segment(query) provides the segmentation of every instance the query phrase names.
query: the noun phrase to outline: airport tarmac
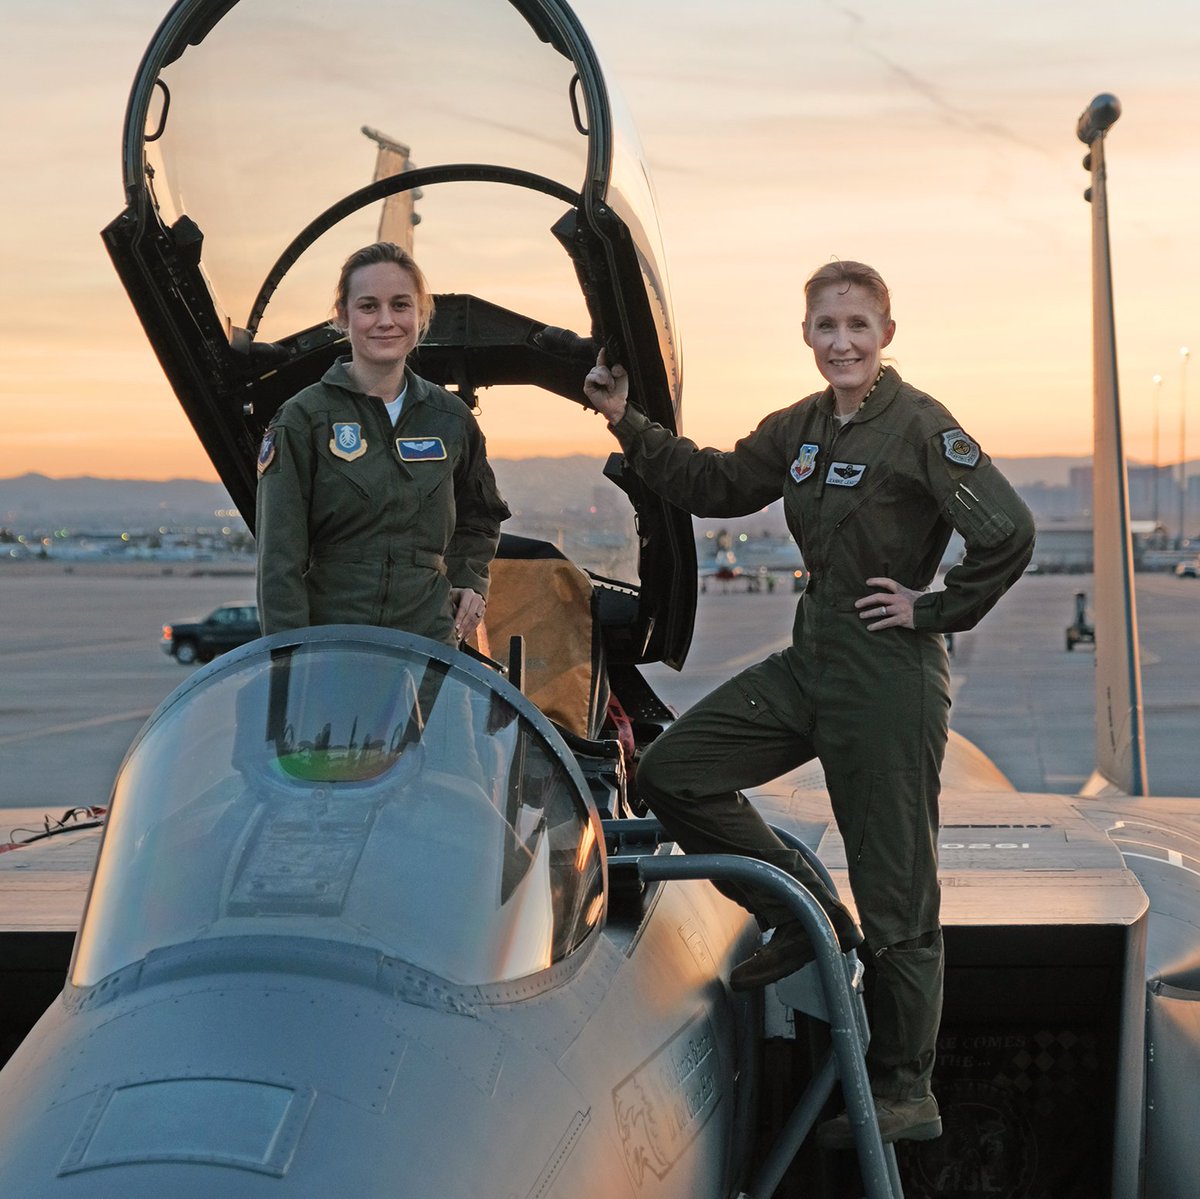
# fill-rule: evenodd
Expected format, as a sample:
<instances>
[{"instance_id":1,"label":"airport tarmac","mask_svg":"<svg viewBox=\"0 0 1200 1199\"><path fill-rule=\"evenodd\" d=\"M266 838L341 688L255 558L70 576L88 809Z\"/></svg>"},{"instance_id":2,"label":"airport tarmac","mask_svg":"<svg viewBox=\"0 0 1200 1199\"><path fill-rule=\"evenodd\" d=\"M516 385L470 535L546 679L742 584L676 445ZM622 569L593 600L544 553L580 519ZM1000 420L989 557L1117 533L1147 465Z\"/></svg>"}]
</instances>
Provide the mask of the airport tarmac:
<instances>
[{"instance_id":1,"label":"airport tarmac","mask_svg":"<svg viewBox=\"0 0 1200 1199\"><path fill-rule=\"evenodd\" d=\"M194 568L154 564L105 568L33 563L0 567L0 807L43 808L52 814L73 806L105 804L125 750L154 708L191 673L163 653L158 642L163 622L205 615L219 603L253 597L252 575L192 574ZM1093 655L1089 647L1066 653L1064 631L1073 618L1075 592L1091 595L1091 576L1029 575L970 633L957 635L953 661L954 727L984 750L1020 790L1074 793L1091 772L1093 749ZM1156 574L1137 576L1150 780L1153 794L1200 796L1200 755L1196 751L1200 687L1200 581ZM695 640L684 672L649 666L646 673L666 700L679 711L739 669L780 648L788 638L796 597L784 589L756 594L715 588L700 597Z\"/></svg>"},{"instance_id":2,"label":"airport tarmac","mask_svg":"<svg viewBox=\"0 0 1200 1199\"><path fill-rule=\"evenodd\" d=\"M1076 794L1092 772L1094 756L1094 653L1089 645L1067 653L1065 630L1074 618L1076 592L1086 593L1091 620L1092 575L1025 575L973 631L956 634L952 660L952 727L986 752L1018 790ZM1160 574L1139 574L1136 579L1147 735L1148 776L1154 795L1200 796L1200 758L1196 737L1200 724L1200 581ZM731 585L727 592L715 587L700 597L694 646L681 674L659 666L646 671L662 698L681 711L739 669L762 659L788 642L796 597L783 591L748 593Z\"/></svg>"}]
</instances>

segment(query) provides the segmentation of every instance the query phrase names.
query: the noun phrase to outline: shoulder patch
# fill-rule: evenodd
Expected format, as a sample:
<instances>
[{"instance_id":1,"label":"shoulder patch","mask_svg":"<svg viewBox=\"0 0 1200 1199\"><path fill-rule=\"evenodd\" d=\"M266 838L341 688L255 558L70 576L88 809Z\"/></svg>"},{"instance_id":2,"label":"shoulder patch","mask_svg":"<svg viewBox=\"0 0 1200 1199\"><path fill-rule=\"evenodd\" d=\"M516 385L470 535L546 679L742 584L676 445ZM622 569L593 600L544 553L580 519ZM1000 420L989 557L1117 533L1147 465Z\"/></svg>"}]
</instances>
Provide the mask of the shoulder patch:
<instances>
[{"instance_id":1,"label":"shoulder patch","mask_svg":"<svg viewBox=\"0 0 1200 1199\"><path fill-rule=\"evenodd\" d=\"M942 433L945 456L951 461L961 465L972 467L976 465L979 460L981 453L980 446L959 427Z\"/></svg>"},{"instance_id":2,"label":"shoulder patch","mask_svg":"<svg viewBox=\"0 0 1200 1199\"><path fill-rule=\"evenodd\" d=\"M261 476L271 464L276 454L276 431L274 427L270 427L264 433L257 460L257 473Z\"/></svg>"}]
</instances>

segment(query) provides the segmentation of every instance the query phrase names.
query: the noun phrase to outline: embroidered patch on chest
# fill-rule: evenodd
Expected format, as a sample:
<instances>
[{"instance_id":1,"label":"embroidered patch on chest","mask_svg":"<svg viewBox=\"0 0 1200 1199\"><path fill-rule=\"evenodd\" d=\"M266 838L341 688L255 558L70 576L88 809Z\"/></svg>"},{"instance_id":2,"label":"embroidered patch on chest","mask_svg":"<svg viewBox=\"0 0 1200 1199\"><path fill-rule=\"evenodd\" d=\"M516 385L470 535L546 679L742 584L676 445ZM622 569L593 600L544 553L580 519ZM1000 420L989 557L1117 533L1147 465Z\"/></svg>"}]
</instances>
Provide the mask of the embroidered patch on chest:
<instances>
[{"instance_id":1,"label":"embroidered patch on chest","mask_svg":"<svg viewBox=\"0 0 1200 1199\"><path fill-rule=\"evenodd\" d=\"M865 474L868 464L856 464L844 462L833 462L830 467L825 480L827 485L832 485L849 487L858 486Z\"/></svg>"},{"instance_id":2,"label":"embroidered patch on chest","mask_svg":"<svg viewBox=\"0 0 1200 1199\"><path fill-rule=\"evenodd\" d=\"M366 439L362 436L361 425L357 422L337 422L332 425L333 435L329 443L330 452L335 456L346 461L353 461L365 454L368 448Z\"/></svg>"},{"instance_id":3,"label":"embroidered patch on chest","mask_svg":"<svg viewBox=\"0 0 1200 1199\"><path fill-rule=\"evenodd\" d=\"M951 461L966 466L973 467L979 460L981 453L980 446L961 429L957 428L942 433L945 456Z\"/></svg>"},{"instance_id":4,"label":"embroidered patch on chest","mask_svg":"<svg viewBox=\"0 0 1200 1199\"><path fill-rule=\"evenodd\" d=\"M257 461L257 472L260 476L266 471L275 457L276 449L276 429L268 428L263 436Z\"/></svg>"},{"instance_id":5,"label":"embroidered patch on chest","mask_svg":"<svg viewBox=\"0 0 1200 1199\"><path fill-rule=\"evenodd\" d=\"M437 437L425 437L421 438L396 438L396 446L401 460L406 462L437 461L446 459L447 455L442 439Z\"/></svg>"},{"instance_id":6,"label":"embroidered patch on chest","mask_svg":"<svg viewBox=\"0 0 1200 1199\"><path fill-rule=\"evenodd\" d=\"M813 473L819 448L816 444L806 443L801 446L797 457L788 470L793 480L798 483L802 482Z\"/></svg>"}]
</instances>

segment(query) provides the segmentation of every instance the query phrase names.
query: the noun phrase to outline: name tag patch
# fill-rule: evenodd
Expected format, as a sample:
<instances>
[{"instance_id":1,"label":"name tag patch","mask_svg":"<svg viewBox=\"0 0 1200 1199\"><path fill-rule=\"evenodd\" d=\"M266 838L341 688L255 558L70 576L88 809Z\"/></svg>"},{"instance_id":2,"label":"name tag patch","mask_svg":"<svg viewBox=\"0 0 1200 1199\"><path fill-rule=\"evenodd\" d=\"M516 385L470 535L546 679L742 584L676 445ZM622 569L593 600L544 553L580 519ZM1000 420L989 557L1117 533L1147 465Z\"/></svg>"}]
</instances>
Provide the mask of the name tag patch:
<instances>
[{"instance_id":1,"label":"name tag patch","mask_svg":"<svg viewBox=\"0 0 1200 1199\"><path fill-rule=\"evenodd\" d=\"M446 459L447 455L442 439L438 437L426 437L422 438L396 438L396 446L401 460L406 462L437 461Z\"/></svg>"},{"instance_id":2,"label":"name tag patch","mask_svg":"<svg viewBox=\"0 0 1200 1199\"><path fill-rule=\"evenodd\" d=\"M945 456L951 461L966 466L972 467L977 464L981 453L979 445L959 428L942 433Z\"/></svg>"},{"instance_id":3,"label":"name tag patch","mask_svg":"<svg viewBox=\"0 0 1200 1199\"><path fill-rule=\"evenodd\" d=\"M849 487L858 486L865 474L868 464L856 464L844 462L833 462L830 467L825 480L827 485L832 485Z\"/></svg>"},{"instance_id":4,"label":"name tag patch","mask_svg":"<svg viewBox=\"0 0 1200 1199\"><path fill-rule=\"evenodd\" d=\"M798 483L802 482L812 474L815 468L816 458L820 448L817 444L806 443L801 446L797 457L789 468L792 479Z\"/></svg>"},{"instance_id":5,"label":"name tag patch","mask_svg":"<svg viewBox=\"0 0 1200 1199\"><path fill-rule=\"evenodd\" d=\"M346 461L353 461L365 454L367 450L367 441L363 438L360 424L356 422L345 422L343 423L334 423L332 427L333 435L329 442L329 449L333 455Z\"/></svg>"}]
</instances>

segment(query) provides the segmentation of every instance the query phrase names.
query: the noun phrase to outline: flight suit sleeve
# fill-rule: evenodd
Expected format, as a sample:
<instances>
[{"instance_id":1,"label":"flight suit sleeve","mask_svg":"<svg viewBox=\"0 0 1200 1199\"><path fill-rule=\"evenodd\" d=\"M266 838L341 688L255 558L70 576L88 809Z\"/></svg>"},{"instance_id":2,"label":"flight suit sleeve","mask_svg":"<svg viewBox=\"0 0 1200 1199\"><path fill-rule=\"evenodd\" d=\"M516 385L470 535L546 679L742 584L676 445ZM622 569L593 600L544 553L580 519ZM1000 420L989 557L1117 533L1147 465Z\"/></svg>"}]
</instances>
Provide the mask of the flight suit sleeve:
<instances>
[{"instance_id":1,"label":"flight suit sleeve","mask_svg":"<svg viewBox=\"0 0 1200 1199\"><path fill-rule=\"evenodd\" d=\"M281 421L267 429L259 457L259 473L256 496L257 595L260 624L264 635L309 625L308 593L303 576L308 566L310 547L308 520L314 470L312 438Z\"/></svg>"},{"instance_id":2,"label":"flight suit sleeve","mask_svg":"<svg viewBox=\"0 0 1200 1199\"><path fill-rule=\"evenodd\" d=\"M1001 472L971 439L957 429L936 433L924 446L926 478L946 520L960 533L966 545L963 560L946 573L944 590L928 593L917 600L912 611L916 629L947 633L967 630L974 627L1024 571L1032 555L1035 533L1033 515Z\"/></svg>"},{"instance_id":3,"label":"flight suit sleeve","mask_svg":"<svg viewBox=\"0 0 1200 1199\"><path fill-rule=\"evenodd\" d=\"M675 505L701 517L731 517L751 514L781 496L788 461L781 428L783 413L774 413L764 419L754 431L737 442L731 452L699 447L691 440L669 432L629 404L623 417L613 428L631 467L653 491Z\"/></svg>"},{"instance_id":4,"label":"flight suit sleeve","mask_svg":"<svg viewBox=\"0 0 1200 1199\"><path fill-rule=\"evenodd\" d=\"M500 495L493 471L487 458L484 435L472 420L467 433L467 450L455 478L455 529L446 551L447 573L452 588L471 588L486 598L490 584L490 566L498 546L501 523L512 514Z\"/></svg>"}]
</instances>

